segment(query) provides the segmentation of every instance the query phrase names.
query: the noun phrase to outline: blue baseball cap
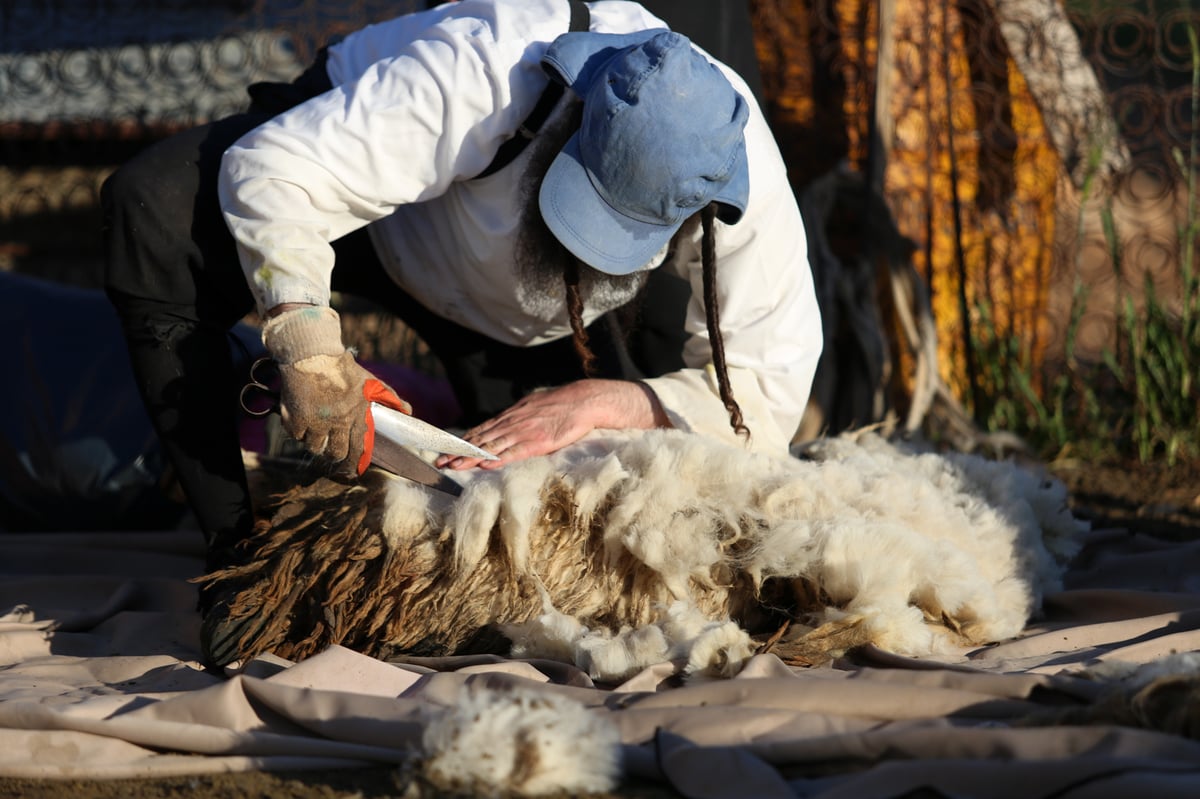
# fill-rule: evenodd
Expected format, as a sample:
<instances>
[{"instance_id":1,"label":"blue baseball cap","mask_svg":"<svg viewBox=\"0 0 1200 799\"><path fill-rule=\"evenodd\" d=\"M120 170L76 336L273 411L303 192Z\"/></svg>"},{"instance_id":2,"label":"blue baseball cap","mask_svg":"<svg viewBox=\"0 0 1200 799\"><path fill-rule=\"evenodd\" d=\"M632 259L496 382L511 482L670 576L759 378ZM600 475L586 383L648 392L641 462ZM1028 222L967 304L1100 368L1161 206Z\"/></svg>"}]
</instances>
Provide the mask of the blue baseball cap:
<instances>
[{"instance_id":1,"label":"blue baseball cap","mask_svg":"<svg viewBox=\"0 0 1200 799\"><path fill-rule=\"evenodd\" d=\"M540 210L548 227L563 245L584 262L601 271L617 276L642 269L661 250L688 217L711 202L718 203L718 218L727 223L737 222L745 210L749 192L749 174L743 130L750 114L747 104L722 73L682 35L662 28L630 34L568 33L555 39L541 61L550 76L572 89L584 101L581 127L564 146L544 177L539 196Z\"/></svg>"}]
</instances>

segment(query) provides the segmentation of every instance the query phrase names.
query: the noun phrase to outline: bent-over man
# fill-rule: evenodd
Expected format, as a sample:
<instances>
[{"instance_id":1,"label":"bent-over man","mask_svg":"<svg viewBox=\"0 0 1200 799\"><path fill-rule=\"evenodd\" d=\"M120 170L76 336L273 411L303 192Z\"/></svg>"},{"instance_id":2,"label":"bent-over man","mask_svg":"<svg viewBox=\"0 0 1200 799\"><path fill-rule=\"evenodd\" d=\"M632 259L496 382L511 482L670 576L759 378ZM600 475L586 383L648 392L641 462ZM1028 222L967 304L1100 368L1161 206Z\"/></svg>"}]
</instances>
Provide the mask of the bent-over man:
<instances>
[{"instance_id":1,"label":"bent-over man","mask_svg":"<svg viewBox=\"0 0 1200 799\"><path fill-rule=\"evenodd\" d=\"M370 401L406 410L405 400L370 374L343 345L331 291L364 295L408 322L441 360L464 412L465 438L500 456L484 469L559 450L598 428L680 428L783 456L805 408L822 342L803 226L777 146L745 82L636 3L617 0L462 0L362 29L329 48L295 84L253 86L251 111L181 134L146 151L117 172L104 187L108 257L107 292L121 315L141 392L208 543L210 569L229 564L250 532L252 515L238 439L236 389L226 333L255 306L264 320L263 343L280 368L282 417L287 431L352 479L370 464ZM615 311L637 301L652 275L673 275L691 288L687 311L674 321L683 351L649 362L630 357ZM220 597L203 597L205 657L218 666L227 660L236 626L227 622ZM645 325L663 327L654 302L643 301L638 314ZM456 469L480 466L474 459L442 457L437 466Z\"/></svg>"}]
</instances>

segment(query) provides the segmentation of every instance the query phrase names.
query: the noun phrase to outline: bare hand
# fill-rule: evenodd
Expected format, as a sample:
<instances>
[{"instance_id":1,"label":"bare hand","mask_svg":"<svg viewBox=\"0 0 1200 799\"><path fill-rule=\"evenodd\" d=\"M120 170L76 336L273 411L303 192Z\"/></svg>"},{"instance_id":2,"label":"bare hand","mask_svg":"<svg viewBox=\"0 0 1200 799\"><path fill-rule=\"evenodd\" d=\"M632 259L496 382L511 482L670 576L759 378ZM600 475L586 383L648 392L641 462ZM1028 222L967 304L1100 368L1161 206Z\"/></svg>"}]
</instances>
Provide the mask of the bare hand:
<instances>
[{"instance_id":1,"label":"bare hand","mask_svg":"<svg viewBox=\"0 0 1200 799\"><path fill-rule=\"evenodd\" d=\"M439 468L466 469L476 467L491 469L531 457L552 453L582 438L594 429L645 429L671 426L655 394L644 384L630 381L587 379L528 395L500 414L468 431L463 438L498 456L498 461L483 461L473 458L443 455L435 462Z\"/></svg>"}]
</instances>

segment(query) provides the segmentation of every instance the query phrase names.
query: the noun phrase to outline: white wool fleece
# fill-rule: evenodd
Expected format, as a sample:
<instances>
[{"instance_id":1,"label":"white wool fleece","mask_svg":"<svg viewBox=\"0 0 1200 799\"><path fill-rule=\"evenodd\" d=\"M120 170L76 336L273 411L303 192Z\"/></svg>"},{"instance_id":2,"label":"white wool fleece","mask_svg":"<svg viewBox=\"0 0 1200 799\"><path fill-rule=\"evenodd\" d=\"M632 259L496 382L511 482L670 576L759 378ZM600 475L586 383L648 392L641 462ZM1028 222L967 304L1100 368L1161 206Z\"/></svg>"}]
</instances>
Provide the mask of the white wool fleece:
<instances>
[{"instance_id":1,"label":"white wool fleece","mask_svg":"<svg viewBox=\"0 0 1200 799\"><path fill-rule=\"evenodd\" d=\"M498 543L515 574L541 590L541 615L494 619L515 639L520 656L569 657L598 680L617 680L662 659L684 662L687 673L733 674L753 651L753 641L729 619L760 602L754 589L770 578L802 578L829 601L818 621L854 620L877 646L917 658L957 646L978 646L1017 635L1056 584L1085 524L1073 519L1062 504L1062 486L1009 464L955 456L908 454L880 440L839 441L822 450L820 462L757 455L679 430L643 432L600 433L552 455L508 465L501 470L464 472L465 490L451 512L432 515L432 529L454 547L457 579L466 580ZM575 515L570 529L550 526L540 508L552 492ZM434 502L402 487L388 494L388 503ZM405 525L426 515L389 508L387 517ZM388 530L392 542L418 541L417 532Z\"/></svg>"}]
</instances>

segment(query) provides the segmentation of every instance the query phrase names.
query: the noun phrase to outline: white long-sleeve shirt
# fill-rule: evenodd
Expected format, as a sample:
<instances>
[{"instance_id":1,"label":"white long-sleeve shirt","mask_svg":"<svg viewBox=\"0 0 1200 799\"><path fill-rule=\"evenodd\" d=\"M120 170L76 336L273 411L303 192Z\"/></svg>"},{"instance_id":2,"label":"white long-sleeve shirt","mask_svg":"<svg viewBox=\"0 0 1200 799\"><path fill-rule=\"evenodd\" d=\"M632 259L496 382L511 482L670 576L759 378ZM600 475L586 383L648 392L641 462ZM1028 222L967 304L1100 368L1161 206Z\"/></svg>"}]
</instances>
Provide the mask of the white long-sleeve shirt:
<instances>
[{"instance_id":1,"label":"white long-sleeve shirt","mask_svg":"<svg viewBox=\"0 0 1200 799\"><path fill-rule=\"evenodd\" d=\"M505 343L527 347L570 335L566 312L550 321L527 312L519 300L513 253L521 212L522 157L487 178L477 178L531 111L548 82L539 62L550 42L569 29L569 4L563 0L463 0L364 28L330 48L327 70L334 89L286 112L246 135L224 154L219 187L222 206L249 283L261 311L289 301L328 306L334 257L330 242L366 225L386 270L402 288L435 313ZM718 64L752 109L745 133L750 171L750 198L745 214L736 225L717 224L718 297L729 375L755 450L784 454L803 413L823 341L801 217L778 148L752 95L740 77ZM686 318L685 369L647 380L675 426L738 443L716 388L702 302L699 231L662 266L689 280L693 295ZM667 26L633 1L602 0L589 3L592 32L624 33ZM585 308L584 322L591 323L604 309Z\"/></svg>"}]
</instances>

